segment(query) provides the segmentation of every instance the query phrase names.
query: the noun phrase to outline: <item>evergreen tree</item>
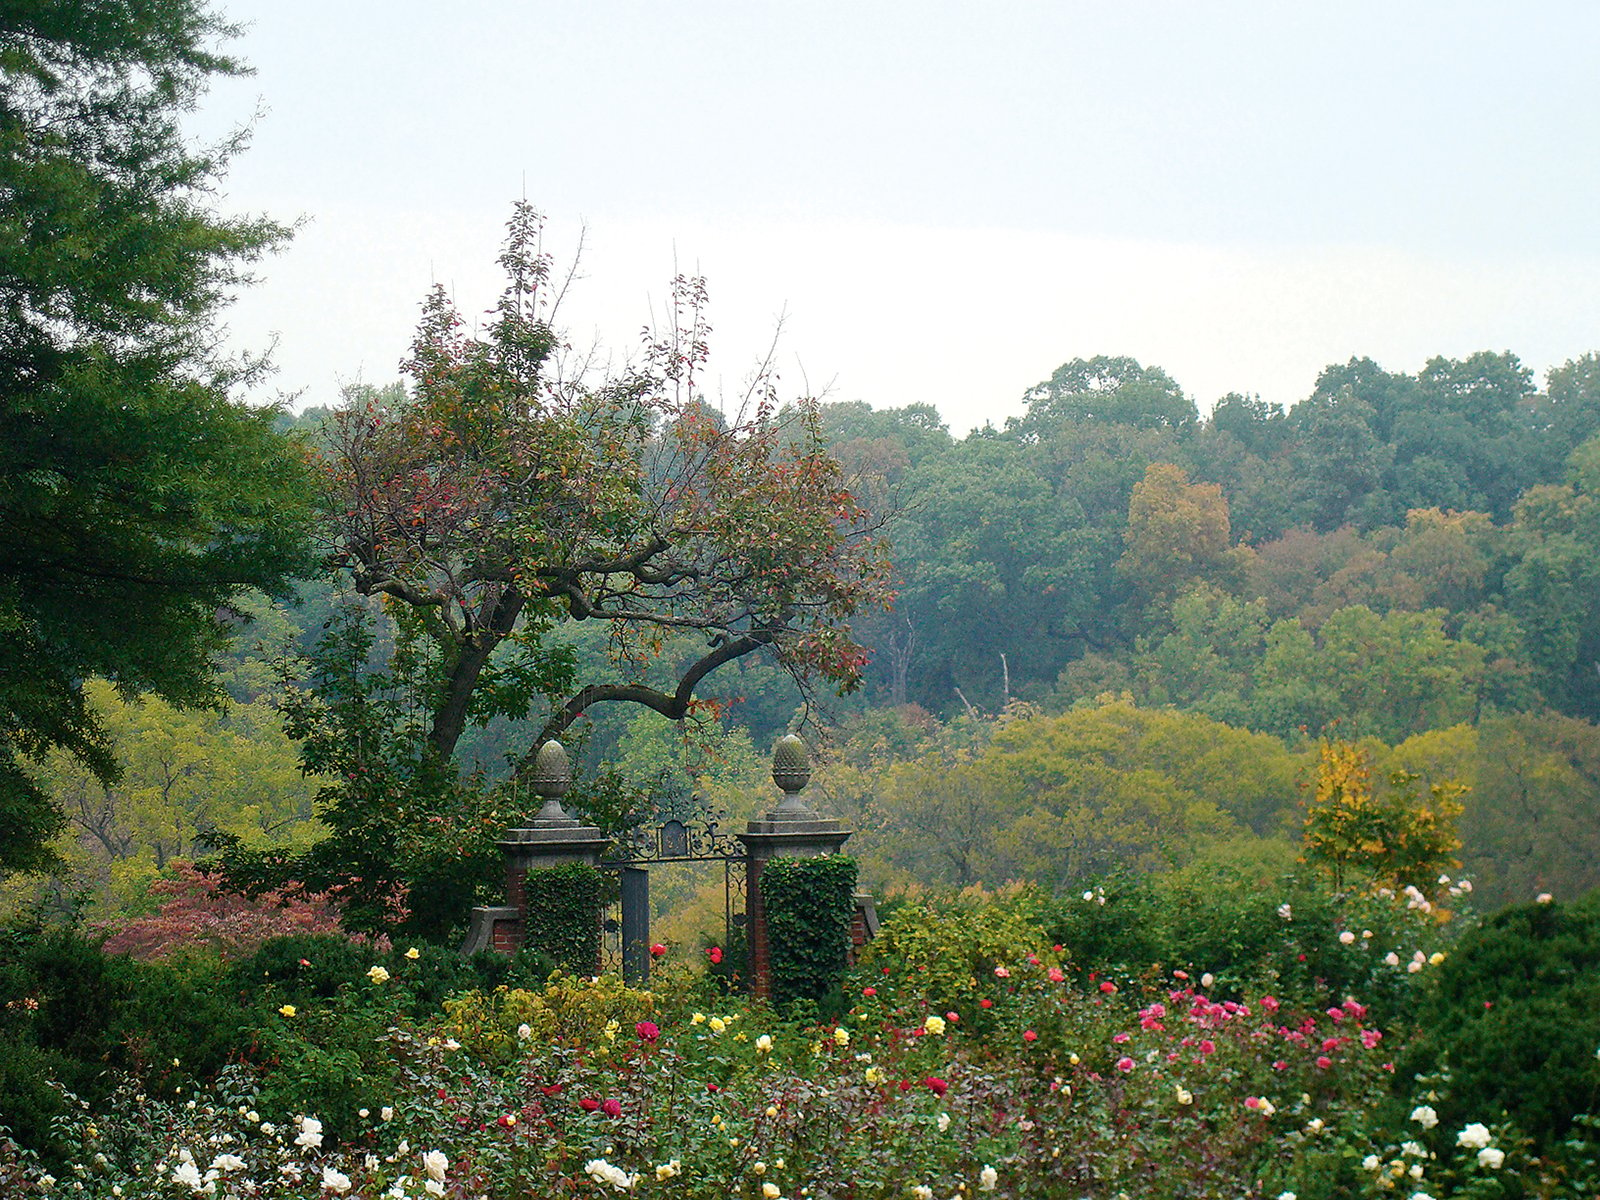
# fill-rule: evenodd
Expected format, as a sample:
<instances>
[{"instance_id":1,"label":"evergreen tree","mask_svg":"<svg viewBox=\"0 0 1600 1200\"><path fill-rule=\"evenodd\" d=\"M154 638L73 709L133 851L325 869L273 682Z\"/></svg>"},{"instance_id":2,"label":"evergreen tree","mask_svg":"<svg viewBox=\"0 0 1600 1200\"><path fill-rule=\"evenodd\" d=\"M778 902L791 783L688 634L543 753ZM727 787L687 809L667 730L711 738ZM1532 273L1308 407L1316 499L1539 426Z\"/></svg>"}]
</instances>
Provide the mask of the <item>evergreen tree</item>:
<instances>
[{"instance_id":1,"label":"evergreen tree","mask_svg":"<svg viewBox=\"0 0 1600 1200\"><path fill-rule=\"evenodd\" d=\"M210 656L227 634L220 617L244 588L278 589L302 562L301 456L272 427L272 411L252 411L228 396L259 365L232 361L217 352L214 318L250 262L287 236L272 221L218 217L208 195L242 138L212 149L192 146L179 126L212 75L239 74L241 65L209 48L232 31L197 0L33 0L0 8L0 831L0 868L36 868L49 860L45 842L60 820L24 763L53 746L69 749L107 779L116 773L112 756L82 695L85 678L103 675L127 693L152 690L180 704L211 697Z\"/></svg>"}]
</instances>

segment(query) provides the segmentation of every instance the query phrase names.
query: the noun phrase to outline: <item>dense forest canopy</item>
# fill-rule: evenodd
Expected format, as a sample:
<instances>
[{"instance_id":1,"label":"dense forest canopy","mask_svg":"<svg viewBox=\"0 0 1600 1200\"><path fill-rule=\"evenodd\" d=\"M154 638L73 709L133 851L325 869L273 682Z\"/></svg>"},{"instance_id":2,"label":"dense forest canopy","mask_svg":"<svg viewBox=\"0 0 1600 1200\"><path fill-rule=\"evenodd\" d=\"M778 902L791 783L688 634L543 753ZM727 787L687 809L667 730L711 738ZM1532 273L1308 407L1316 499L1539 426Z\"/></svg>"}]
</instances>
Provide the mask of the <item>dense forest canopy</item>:
<instances>
[{"instance_id":1,"label":"dense forest canopy","mask_svg":"<svg viewBox=\"0 0 1600 1200\"><path fill-rule=\"evenodd\" d=\"M1600 560L1600 360L1590 354L1550 371L1541 391L1513 354L1483 353L1396 375L1363 358L1324 370L1312 395L1286 411L1230 394L1204 415L1165 372L1122 357L1072 361L1024 395L1024 416L956 438L929 405L821 404L817 430L864 520L885 521L897 594L891 609L857 611L850 635L869 650L861 692L833 700L803 696L777 661L756 652L695 675L702 707L659 717L586 710L570 729L593 775L595 809L623 821L714 793L724 811L752 812L767 784L751 746L766 743L804 714L825 755L818 786L862 830L861 850L876 881L998 882L1028 876L1066 887L1111 869L1179 867L1195 853L1257 837L1285 845L1297 835L1311 747L1320 736L1364 740L1386 765L1467 783L1461 856L1493 897L1590 880L1587 820L1600 804L1595 562ZM515 791L486 789L526 754L530 698L572 687L617 648L596 620L474 642L470 607L461 632L410 604L352 605L329 582L308 582L298 608L274 609L278 642L321 654L322 707L307 708L244 648L227 677L239 701L287 701L291 726L362 817L352 835L392 855L396 844L367 824L376 790L409 794L412 819L445 821L444 834L403 840L438 875L440 920L493 877L492 831L517 818ZM168 837L267 848L279 868L316 877L305 851L319 833L303 790L283 787L248 808L168 820ZM463 420L458 390L416 393L395 384L279 423L325 449L336 486L376 444L351 440L354 420ZM124 786L108 785L91 819L86 777L51 768L74 821L76 866L122 857L142 867L96 867L108 902L160 867L161 840L108 852L104 828L113 813L139 811L141 765ZM449 727L450 785L421 765L441 751L439 715L449 693L452 636L482 659L483 695ZM1070 746L1141 713L1137 752L1048 783L1020 764L1075 759ZM708 652L692 628L666 631L640 684L665 699ZM464 479L418 465L430 488L399 508L426 512L435 548L461 516ZM362 590L394 593L371 563ZM370 746L386 738L410 749L373 756ZM1174 774L1174 746L1199 756ZM401 535L386 553L427 548ZM1080 723L1052 734L1052 713ZM357 613L370 633L339 626ZM465 880L451 863L476 862Z\"/></svg>"},{"instance_id":2,"label":"dense forest canopy","mask_svg":"<svg viewBox=\"0 0 1600 1200\"><path fill-rule=\"evenodd\" d=\"M871 632L878 694L946 713L967 700L992 711L1010 697L1073 699L1117 689L1154 703L1208 703L1215 715L1286 736L1340 718L1360 731L1403 736L1446 720L1538 705L1591 720L1600 713L1600 675L1595 668L1591 519L1600 406L1595 355L1553 369L1542 392L1514 355L1483 352L1458 361L1436 357L1414 376L1389 372L1367 358L1326 368L1311 395L1285 412L1239 394L1221 398L1205 419L1165 372L1120 357L1072 361L1024 395L1025 415L955 439L920 406L874 412L849 403L824 409L834 449L868 486L899 506L893 542L901 589L894 613ZM1363 652L1391 640L1404 657Z\"/></svg>"}]
</instances>

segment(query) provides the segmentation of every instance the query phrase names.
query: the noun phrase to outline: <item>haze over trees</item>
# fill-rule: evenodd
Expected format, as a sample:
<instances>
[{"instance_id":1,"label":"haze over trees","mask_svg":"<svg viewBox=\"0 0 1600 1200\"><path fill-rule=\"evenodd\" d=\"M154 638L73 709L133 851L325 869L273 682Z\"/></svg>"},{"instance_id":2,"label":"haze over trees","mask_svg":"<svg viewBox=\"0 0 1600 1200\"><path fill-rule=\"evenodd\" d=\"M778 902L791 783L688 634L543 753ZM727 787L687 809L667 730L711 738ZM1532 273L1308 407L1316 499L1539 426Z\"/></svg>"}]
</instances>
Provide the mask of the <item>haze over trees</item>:
<instances>
[{"instance_id":1,"label":"haze over trees","mask_svg":"<svg viewBox=\"0 0 1600 1200\"><path fill-rule=\"evenodd\" d=\"M228 30L198 4L42 5L1 19L0 180L8 232L0 250L0 870L30 870L63 854L106 906L129 905L172 859L222 848L239 887L341 889L351 925L445 934L495 879L494 835L528 813L521 778L540 739L559 734L583 752L576 805L612 829L710 790L730 810L755 802L751 749L803 721L824 750L817 786L858 827L869 880L997 884L1020 875L1067 890L1114 869L1171 870L1213 853L1279 863L1299 833L1320 743L1356 743L1381 777L1401 769L1426 790L1464 782L1461 856L1495 898L1594 883L1600 665L1600 357L1586 353L1536 379L1509 351L1430 360L1413 376L1361 357L1327 367L1309 395L1286 411L1234 393L1203 409L1164 369L1115 355L1073 359L1023 393L1020 415L957 439L928 404L783 402L760 371L743 405L713 404L700 387L709 341L705 283L675 280L669 321L618 374L591 376L564 340L536 212L515 204L501 263L509 284L482 332L469 334L441 292L427 298L402 383L317 398L298 418L236 401L255 366L216 354L216 316L253 261L287 236L273 221L219 215L207 195L242 140L196 148L178 127L209 79L243 69L212 47Z\"/></svg>"}]
</instances>

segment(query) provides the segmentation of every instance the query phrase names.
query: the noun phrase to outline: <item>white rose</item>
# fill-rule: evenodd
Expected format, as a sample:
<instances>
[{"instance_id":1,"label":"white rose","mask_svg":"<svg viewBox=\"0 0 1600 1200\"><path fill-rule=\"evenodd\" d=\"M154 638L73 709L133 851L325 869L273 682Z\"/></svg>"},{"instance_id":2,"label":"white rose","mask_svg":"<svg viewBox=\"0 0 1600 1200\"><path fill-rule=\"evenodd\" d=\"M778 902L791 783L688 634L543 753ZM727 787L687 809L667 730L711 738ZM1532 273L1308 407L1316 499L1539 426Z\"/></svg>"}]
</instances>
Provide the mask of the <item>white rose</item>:
<instances>
[{"instance_id":1,"label":"white rose","mask_svg":"<svg viewBox=\"0 0 1600 1200\"><path fill-rule=\"evenodd\" d=\"M449 1164L448 1157L442 1151L432 1150L423 1154L422 1158L425 1171L429 1178L442 1183L445 1179Z\"/></svg>"},{"instance_id":2,"label":"white rose","mask_svg":"<svg viewBox=\"0 0 1600 1200\"><path fill-rule=\"evenodd\" d=\"M201 1174L197 1166L191 1161L189 1162L182 1162L172 1171L172 1178L174 1182L190 1187L193 1191L198 1192L203 1189Z\"/></svg>"}]
</instances>

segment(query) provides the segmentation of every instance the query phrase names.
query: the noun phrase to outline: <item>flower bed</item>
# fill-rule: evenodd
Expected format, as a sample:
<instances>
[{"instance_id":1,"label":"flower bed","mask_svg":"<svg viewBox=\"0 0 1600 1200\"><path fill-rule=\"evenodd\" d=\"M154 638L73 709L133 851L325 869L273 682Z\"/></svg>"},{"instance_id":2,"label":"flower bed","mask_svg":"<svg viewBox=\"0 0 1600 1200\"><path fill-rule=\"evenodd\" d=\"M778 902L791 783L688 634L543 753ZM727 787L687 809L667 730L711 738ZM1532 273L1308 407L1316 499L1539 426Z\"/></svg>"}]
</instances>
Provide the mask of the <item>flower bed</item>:
<instances>
[{"instance_id":1,"label":"flower bed","mask_svg":"<svg viewBox=\"0 0 1600 1200\"><path fill-rule=\"evenodd\" d=\"M1027 1197L1478 1198L1593 1194L1595 1153L1581 1119L1568 1151L1541 1159L1496 1113L1447 1124L1438 1080L1401 1078L1394 1068L1401 1032L1380 1026L1358 996L1315 1008L1292 996L1222 984L1184 968L1080 972L1054 947L1015 945L960 979L945 973L930 994L924 962L869 960L848 980L845 1013L837 1022L808 1022L715 994L710 981L663 962L656 991L558 974L541 988L466 992L451 999L437 1020L412 1020L397 1001L415 964L401 953L326 999L308 998L275 1014L283 1035L358 1010L385 1071L348 1078L350 1115L269 1107L264 1078L283 1094L272 1063L231 1068L202 1095L125 1093L99 1111L80 1109L61 1125L71 1160L50 1170L21 1151L0 1156L0 1195L52 1190L94 1197L475 1198L642 1195L763 1199ZM1437 963L1378 959L1401 987L1423 986ZM300 1056L336 1056L337 1048L306 1036Z\"/></svg>"}]
</instances>

